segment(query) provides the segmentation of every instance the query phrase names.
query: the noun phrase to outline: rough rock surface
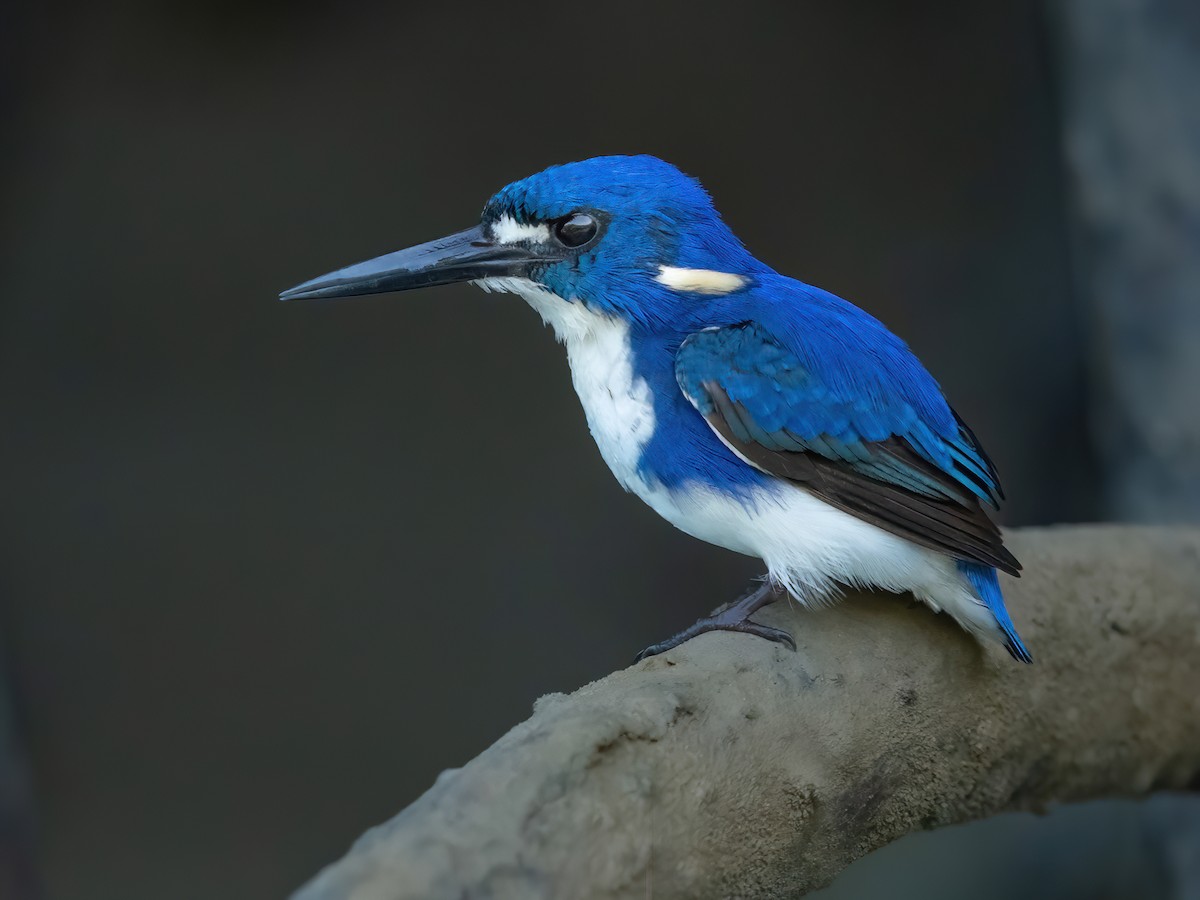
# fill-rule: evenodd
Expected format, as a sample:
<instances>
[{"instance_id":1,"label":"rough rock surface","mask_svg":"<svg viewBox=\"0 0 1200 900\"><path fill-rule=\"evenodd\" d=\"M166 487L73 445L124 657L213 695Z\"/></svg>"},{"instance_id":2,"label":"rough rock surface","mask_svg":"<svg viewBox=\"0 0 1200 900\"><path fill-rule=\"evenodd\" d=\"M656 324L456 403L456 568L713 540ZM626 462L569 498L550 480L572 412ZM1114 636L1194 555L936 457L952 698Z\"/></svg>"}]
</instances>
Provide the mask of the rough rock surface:
<instances>
[{"instance_id":1,"label":"rough rock surface","mask_svg":"<svg viewBox=\"0 0 1200 900\"><path fill-rule=\"evenodd\" d=\"M1003 582L1014 618L1037 663L1021 666L997 650L978 646L949 620L896 595L851 595L835 609L811 613L776 603L760 619L794 631L798 652L745 635L710 634L565 695L542 697L530 717L461 769L444 772L433 787L394 819L373 829L295 896L300 900L396 900L421 897L794 897L826 884L852 860L908 832L1058 802L1197 785L1200 763L1200 531L1162 528L1066 527L1013 532L1010 544L1026 566L1025 578Z\"/></svg>"}]
</instances>

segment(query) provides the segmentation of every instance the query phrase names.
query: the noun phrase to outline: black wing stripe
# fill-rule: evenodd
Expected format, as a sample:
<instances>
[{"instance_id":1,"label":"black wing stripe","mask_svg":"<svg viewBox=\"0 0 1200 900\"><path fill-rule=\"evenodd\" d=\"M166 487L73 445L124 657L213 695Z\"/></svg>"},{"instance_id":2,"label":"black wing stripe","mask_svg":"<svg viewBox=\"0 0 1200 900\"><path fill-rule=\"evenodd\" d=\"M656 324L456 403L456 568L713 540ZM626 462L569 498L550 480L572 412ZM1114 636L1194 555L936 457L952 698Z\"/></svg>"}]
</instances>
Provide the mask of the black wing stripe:
<instances>
[{"instance_id":1,"label":"black wing stripe","mask_svg":"<svg viewBox=\"0 0 1200 900\"><path fill-rule=\"evenodd\" d=\"M835 484L832 479L812 490L846 511L865 516L869 514L873 524L910 539L915 535L922 535L939 549L953 556L985 563L1016 575L1020 565L1002 545L1002 538L997 529L982 524L990 521L979 507L973 511L965 507L961 516L941 516L946 510L912 503L912 498L901 495L900 491L885 487L881 492L873 487L865 489L861 484Z\"/></svg>"},{"instance_id":2,"label":"black wing stripe","mask_svg":"<svg viewBox=\"0 0 1200 900\"><path fill-rule=\"evenodd\" d=\"M904 439L890 438L879 445L883 452L926 474L935 478L949 496L965 500L966 496L970 496L970 488L965 496L962 485L949 476L932 466L911 447ZM978 487L984 497L995 498L995 493L992 487L970 468L960 464L955 459L955 467L965 478Z\"/></svg>"},{"instance_id":3,"label":"black wing stripe","mask_svg":"<svg viewBox=\"0 0 1200 900\"><path fill-rule=\"evenodd\" d=\"M814 453L770 449L750 438L759 427L747 427L748 412L730 399L718 384L704 383L715 408L706 418L709 423L739 454L763 471L794 481L826 502L884 530L954 558L989 565L1016 576L1021 565L1003 545L999 530L975 497L963 498L965 502L928 496L875 479L856 471L844 462L831 460ZM935 471L909 448L894 440L885 448L900 460L932 475ZM941 479L949 479L944 473L935 473Z\"/></svg>"},{"instance_id":4,"label":"black wing stripe","mask_svg":"<svg viewBox=\"0 0 1200 900\"><path fill-rule=\"evenodd\" d=\"M970 445L975 451L985 467L988 476L995 485L994 494L1000 501L1006 499L998 474L994 464L969 425L952 409L951 411L954 416L960 432L967 440Z\"/></svg>"},{"instance_id":5,"label":"black wing stripe","mask_svg":"<svg viewBox=\"0 0 1200 900\"><path fill-rule=\"evenodd\" d=\"M733 432L731 436L741 441L750 441L749 433L739 411L729 399L727 394L714 383L705 383L705 387L709 392L722 418Z\"/></svg>"},{"instance_id":6,"label":"black wing stripe","mask_svg":"<svg viewBox=\"0 0 1200 900\"><path fill-rule=\"evenodd\" d=\"M889 532L956 558L980 562L1015 574L1020 565L1001 544L1001 538L981 509L961 508L962 512L932 505L935 501L928 501L919 509L912 503L915 495L861 477L836 463L806 454L789 454L795 458L779 465L778 455L756 445L739 445L737 450L758 467L794 481L830 504Z\"/></svg>"},{"instance_id":7,"label":"black wing stripe","mask_svg":"<svg viewBox=\"0 0 1200 900\"><path fill-rule=\"evenodd\" d=\"M788 476L796 480L810 480L817 474L868 504L874 497L881 504L919 520L928 520L931 527L944 526L951 535L956 528L979 539L983 548L999 537L999 531L990 519L973 515L968 498L958 491L950 493L951 503L941 503L938 499L898 485L892 485L873 478L863 478L852 467L816 454L793 454L786 456L780 453L779 466L802 466L801 472ZM743 422L750 414L738 403L730 403L726 397L717 407L734 411ZM757 440L752 448L768 466L777 452L762 446ZM907 464L928 470L929 466L910 452ZM904 500L915 500L918 496L929 502L905 510ZM939 473L939 482L949 481L946 475ZM724 395L718 385L711 388Z\"/></svg>"}]
</instances>

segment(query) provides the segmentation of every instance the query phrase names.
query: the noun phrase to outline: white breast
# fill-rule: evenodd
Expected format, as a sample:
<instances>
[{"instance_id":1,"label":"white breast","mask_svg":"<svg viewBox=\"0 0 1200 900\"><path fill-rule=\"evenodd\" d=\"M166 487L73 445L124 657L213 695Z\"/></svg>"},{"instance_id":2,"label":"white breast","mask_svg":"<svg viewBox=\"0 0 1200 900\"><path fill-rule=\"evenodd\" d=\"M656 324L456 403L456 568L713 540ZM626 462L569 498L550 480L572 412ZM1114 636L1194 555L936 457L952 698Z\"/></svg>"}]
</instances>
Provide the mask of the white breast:
<instances>
[{"instance_id":1,"label":"white breast","mask_svg":"<svg viewBox=\"0 0 1200 900\"><path fill-rule=\"evenodd\" d=\"M639 492L646 484L637 471L642 449L654 433L655 419L650 390L644 379L634 378L627 326L619 320L606 320L595 327L584 337L566 342L574 386L583 406L590 430L606 462L620 483L628 490Z\"/></svg>"},{"instance_id":2,"label":"white breast","mask_svg":"<svg viewBox=\"0 0 1200 900\"><path fill-rule=\"evenodd\" d=\"M484 279L476 283L484 289L519 294L552 326L559 340L565 344L575 389L581 401L590 430L605 461L623 487L644 497L651 488L638 472L641 451L654 433L655 419L651 392L645 380L634 376L628 326L623 320L589 310L582 302L569 302L526 278Z\"/></svg>"}]
</instances>

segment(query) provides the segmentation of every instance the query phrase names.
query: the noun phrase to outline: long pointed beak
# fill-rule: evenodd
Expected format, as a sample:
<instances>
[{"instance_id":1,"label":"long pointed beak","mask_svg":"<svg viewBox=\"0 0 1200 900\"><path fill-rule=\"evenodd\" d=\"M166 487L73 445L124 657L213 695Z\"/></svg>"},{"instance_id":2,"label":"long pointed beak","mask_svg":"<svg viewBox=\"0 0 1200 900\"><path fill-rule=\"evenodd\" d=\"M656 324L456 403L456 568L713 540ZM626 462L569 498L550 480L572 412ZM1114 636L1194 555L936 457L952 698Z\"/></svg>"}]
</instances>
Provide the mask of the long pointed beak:
<instances>
[{"instance_id":1,"label":"long pointed beak","mask_svg":"<svg viewBox=\"0 0 1200 900\"><path fill-rule=\"evenodd\" d=\"M537 246L493 243L479 226L455 234L340 269L290 288L279 295L281 300L329 299L405 290L492 277L525 276L537 265L556 261L552 257L540 253Z\"/></svg>"}]
</instances>

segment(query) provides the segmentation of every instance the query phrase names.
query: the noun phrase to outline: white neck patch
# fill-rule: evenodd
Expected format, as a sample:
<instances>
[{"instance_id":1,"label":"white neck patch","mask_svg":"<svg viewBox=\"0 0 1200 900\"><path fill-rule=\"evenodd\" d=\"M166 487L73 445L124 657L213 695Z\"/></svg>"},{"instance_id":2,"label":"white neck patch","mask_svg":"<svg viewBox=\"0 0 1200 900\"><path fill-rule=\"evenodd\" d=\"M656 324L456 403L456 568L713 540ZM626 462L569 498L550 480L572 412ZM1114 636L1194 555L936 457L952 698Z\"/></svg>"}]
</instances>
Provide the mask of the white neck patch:
<instances>
[{"instance_id":1,"label":"white neck patch","mask_svg":"<svg viewBox=\"0 0 1200 900\"><path fill-rule=\"evenodd\" d=\"M486 292L512 293L520 296L540 315L544 322L552 327L558 340L568 344L588 336L606 318L591 311L580 301L569 302L540 284L526 278L509 276L482 279L472 282Z\"/></svg>"},{"instance_id":2,"label":"white neck patch","mask_svg":"<svg viewBox=\"0 0 1200 900\"><path fill-rule=\"evenodd\" d=\"M653 399L647 382L634 374L628 324L620 318L591 310L580 301L569 302L536 282L520 277L483 279L473 282L484 290L517 294L527 301L554 330L559 341L565 344L574 386L583 406L590 430L606 462L624 488L645 497L651 489L639 471L640 453L655 431Z\"/></svg>"},{"instance_id":3,"label":"white neck patch","mask_svg":"<svg viewBox=\"0 0 1200 900\"><path fill-rule=\"evenodd\" d=\"M737 274L705 269L696 269L660 266L656 281L674 290L711 295L723 295L744 287L749 280Z\"/></svg>"},{"instance_id":4,"label":"white neck patch","mask_svg":"<svg viewBox=\"0 0 1200 900\"><path fill-rule=\"evenodd\" d=\"M508 215L498 218L490 227L492 239L497 243L508 244L525 242L538 243L548 241L550 237L549 228L544 224L533 224L519 222Z\"/></svg>"}]
</instances>

